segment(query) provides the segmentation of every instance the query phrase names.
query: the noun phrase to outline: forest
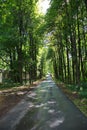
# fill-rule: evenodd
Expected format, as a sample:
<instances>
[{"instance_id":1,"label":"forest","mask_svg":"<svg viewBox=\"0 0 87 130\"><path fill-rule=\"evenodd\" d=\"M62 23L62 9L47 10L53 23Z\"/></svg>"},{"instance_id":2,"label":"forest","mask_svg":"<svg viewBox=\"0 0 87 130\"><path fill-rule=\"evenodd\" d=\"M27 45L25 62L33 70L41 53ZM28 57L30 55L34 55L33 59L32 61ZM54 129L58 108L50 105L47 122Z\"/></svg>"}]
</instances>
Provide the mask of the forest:
<instances>
[{"instance_id":1,"label":"forest","mask_svg":"<svg viewBox=\"0 0 87 130\"><path fill-rule=\"evenodd\" d=\"M24 79L26 84L27 80L26 75L27 73L29 76L29 82L31 83L36 80L41 78L47 74L47 72L51 73L55 78L59 80L68 84L73 84L77 86L77 89L80 89L81 84L83 88L86 89L87 81L87 1L85 0L50 0L50 4L46 14L39 13L38 6L38 0L0 0L0 70L8 70L9 72L9 77L11 81L22 84L23 82L23 73L25 77Z\"/></svg>"}]
</instances>

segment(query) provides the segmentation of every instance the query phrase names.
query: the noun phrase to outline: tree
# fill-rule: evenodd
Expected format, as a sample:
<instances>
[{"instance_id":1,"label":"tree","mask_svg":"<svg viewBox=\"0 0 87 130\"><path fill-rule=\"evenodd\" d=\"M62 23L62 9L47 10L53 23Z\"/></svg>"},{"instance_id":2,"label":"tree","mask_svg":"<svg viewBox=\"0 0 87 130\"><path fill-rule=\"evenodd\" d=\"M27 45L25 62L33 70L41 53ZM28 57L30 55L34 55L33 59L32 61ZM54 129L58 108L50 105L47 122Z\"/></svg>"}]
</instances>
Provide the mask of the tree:
<instances>
[{"instance_id":1,"label":"tree","mask_svg":"<svg viewBox=\"0 0 87 130\"><path fill-rule=\"evenodd\" d=\"M12 0L14 1L8 0L10 1L1 1L0 6L1 6L0 13L1 19L0 28L1 26L0 35L0 51L1 49L3 53L3 57L5 57L4 53L7 54L8 60L9 58L8 64L5 60L5 62L7 66L11 72L11 79L15 82L20 82L22 85L22 77L23 71L28 71L29 73L30 78L30 82L36 79L37 75L37 62L38 44L38 34L37 32L40 21L37 24L38 19L37 15L36 4L37 0ZM25 60L25 64L24 62Z\"/></svg>"},{"instance_id":2,"label":"tree","mask_svg":"<svg viewBox=\"0 0 87 130\"><path fill-rule=\"evenodd\" d=\"M86 1L78 0L80 1L76 1L68 0L70 1L65 0L63 1L57 0L53 1L51 0L51 5L46 15L46 19L47 29L48 33L54 32L52 33L52 37L54 38L50 39L50 43L53 43L55 49L54 53L55 53L56 58L53 59L56 64L57 68L55 73L56 73L59 75L55 77L58 78L60 78L62 81L70 83L80 84L81 81L86 79L87 78L85 74L86 74L86 70L85 72L84 70L86 66L86 62L84 62L84 58L86 54L86 29L83 28L86 28Z\"/></svg>"}]
</instances>

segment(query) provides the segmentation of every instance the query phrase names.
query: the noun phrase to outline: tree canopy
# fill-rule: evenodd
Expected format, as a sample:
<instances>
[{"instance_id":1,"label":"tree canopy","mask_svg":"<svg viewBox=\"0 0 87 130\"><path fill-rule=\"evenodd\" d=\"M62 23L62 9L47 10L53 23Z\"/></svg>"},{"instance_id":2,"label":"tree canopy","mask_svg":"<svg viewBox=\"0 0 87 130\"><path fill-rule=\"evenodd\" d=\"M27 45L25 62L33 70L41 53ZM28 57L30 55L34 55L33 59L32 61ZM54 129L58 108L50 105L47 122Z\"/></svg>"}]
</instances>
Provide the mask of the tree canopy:
<instances>
[{"instance_id":1,"label":"tree canopy","mask_svg":"<svg viewBox=\"0 0 87 130\"><path fill-rule=\"evenodd\" d=\"M86 67L87 61L86 62L87 50L87 41L86 43L87 35L87 12L86 8L87 6L86 1L80 0L77 1L73 0L51 0L51 4L50 8L49 8L45 18L46 20L48 34L50 32L52 32L50 36L51 37L50 42L51 44L52 42L53 46L49 46L54 50L54 58L52 58L53 63L54 61L53 67L54 65L54 72L56 77L65 82L78 84L82 81L87 79L86 75L87 71Z\"/></svg>"},{"instance_id":2,"label":"tree canopy","mask_svg":"<svg viewBox=\"0 0 87 130\"><path fill-rule=\"evenodd\" d=\"M79 84L82 81L87 80L87 25L87 2L82 0L50 0L50 5L48 10L47 11L46 15L43 15L38 12L38 9L37 4L38 0L5 0L1 0L0 3L0 20L1 18L0 27L0 68L4 69L8 69L10 73L11 80L22 83L23 81L23 72L25 75L25 83L26 81L26 76L27 72L29 75L29 79L30 83L31 83L39 77L40 79L47 71L47 70L53 73L56 78L62 80L63 82Z\"/></svg>"}]
</instances>

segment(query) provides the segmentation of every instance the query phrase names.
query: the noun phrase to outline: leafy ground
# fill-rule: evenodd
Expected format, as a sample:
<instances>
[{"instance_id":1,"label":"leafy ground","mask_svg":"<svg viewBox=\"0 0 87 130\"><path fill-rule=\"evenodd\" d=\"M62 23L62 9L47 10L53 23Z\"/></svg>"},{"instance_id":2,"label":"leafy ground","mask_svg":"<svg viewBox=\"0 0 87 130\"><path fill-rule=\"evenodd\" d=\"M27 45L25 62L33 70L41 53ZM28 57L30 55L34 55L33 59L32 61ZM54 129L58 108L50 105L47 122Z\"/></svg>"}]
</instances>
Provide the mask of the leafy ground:
<instances>
[{"instance_id":1,"label":"leafy ground","mask_svg":"<svg viewBox=\"0 0 87 130\"><path fill-rule=\"evenodd\" d=\"M23 98L27 92L34 88L38 85L40 81L36 81L38 82L34 82L33 85L29 86L28 85L26 86L15 87L8 89L3 89L5 90L1 89L0 92L0 118L1 118L12 108L22 99L23 99Z\"/></svg>"},{"instance_id":2,"label":"leafy ground","mask_svg":"<svg viewBox=\"0 0 87 130\"><path fill-rule=\"evenodd\" d=\"M80 96L78 92L77 91L73 91L69 89L62 83L57 83L58 85L62 90L69 98L80 110L86 117L87 115L87 98L83 97L84 98L80 97Z\"/></svg>"}]
</instances>

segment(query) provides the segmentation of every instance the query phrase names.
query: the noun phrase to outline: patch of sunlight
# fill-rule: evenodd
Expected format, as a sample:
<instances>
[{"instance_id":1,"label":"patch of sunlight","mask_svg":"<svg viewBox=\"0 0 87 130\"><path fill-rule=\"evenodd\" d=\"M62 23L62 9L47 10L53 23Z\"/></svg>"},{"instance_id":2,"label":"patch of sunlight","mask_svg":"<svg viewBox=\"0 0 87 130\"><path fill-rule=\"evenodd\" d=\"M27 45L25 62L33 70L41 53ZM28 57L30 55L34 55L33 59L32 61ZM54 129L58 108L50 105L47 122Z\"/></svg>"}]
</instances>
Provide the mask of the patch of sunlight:
<instances>
[{"instance_id":1,"label":"patch of sunlight","mask_svg":"<svg viewBox=\"0 0 87 130\"><path fill-rule=\"evenodd\" d=\"M36 125L29 130L36 130L36 129L38 126L38 124Z\"/></svg>"},{"instance_id":2,"label":"patch of sunlight","mask_svg":"<svg viewBox=\"0 0 87 130\"><path fill-rule=\"evenodd\" d=\"M35 108L39 108L45 106L46 104L45 102L44 104L42 103L38 105L35 105Z\"/></svg>"},{"instance_id":3,"label":"patch of sunlight","mask_svg":"<svg viewBox=\"0 0 87 130\"><path fill-rule=\"evenodd\" d=\"M50 109L49 111L48 109L48 113L52 114L56 111L54 109Z\"/></svg>"},{"instance_id":4,"label":"patch of sunlight","mask_svg":"<svg viewBox=\"0 0 87 130\"><path fill-rule=\"evenodd\" d=\"M16 95L23 95L27 93L27 91L24 92L20 91L16 93L18 94ZM14 94L13 92L12 94Z\"/></svg>"},{"instance_id":5,"label":"patch of sunlight","mask_svg":"<svg viewBox=\"0 0 87 130\"><path fill-rule=\"evenodd\" d=\"M45 83L52 83L54 82L50 79L48 79L41 82Z\"/></svg>"},{"instance_id":6,"label":"patch of sunlight","mask_svg":"<svg viewBox=\"0 0 87 130\"><path fill-rule=\"evenodd\" d=\"M47 90L43 89L41 90L39 91L41 92L47 92Z\"/></svg>"},{"instance_id":7,"label":"patch of sunlight","mask_svg":"<svg viewBox=\"0 0 87 130\"><path fill-rule=\"evenodd\" d=\"M53 121L49 121L49 124L50 128L54 128L58 126L64 122L64 118L62 116L60 119L56 119L58 118L51 120Z\"/></svg>"},{"instance_id":8,"label":"patch of sunlight","mask_svg":"<svg viewBox=\"0 0 87 130\"><path fill-rule=\"evenodd\" d=\"M57 102L55 101L48 101L48 104L55 104Z\"/></svg>"},{"instance_id":9,"label":"patch of sunlight","mask_svg":"<svg viewBox=\"0 0 87 130\"><path fill-rule=\"evenodd\" d=\"M35 107L33 106L35 105L31 102L29 102L29 108Z\"/></svg>"},{"instance_id":10,"label":"patch of sunlight","mask_svg":"<svg viewBox=\"0 0 87 130\"><path fill-rule=\"evenodd\" d=\"M43 82L49 83L53 83L53 81L51 80L47 80L49 81L45 81Z\"/></svg>"},{"instance_id":11,"label":"patch of sunlight","mask_svg":"<svg viewBox=\"0 0 87 130\"><path fill-rule=\"evenodd\" d=\"M61 113L61 111L58 111L58 113Z\"/></svg>"},{"instance_id":12,"label":"patch of sunlight","mask_svg":"<svg viewBox=\"0 0 87 130\"><path fill-rule=\"evenodd\" d=\"M37 94L34 92L31 93L27 96L31 98L32 98L36 96Z\"/></svg>"},{"instance_id":13,"label":"patch of sunlight","mask_svg":"<svg viewBox=\"0 0 87 130\"><path fill-rule=\"evenodd\" d=\"M48 107L43 107L44 110L48 110L50 108Z\"/></svg>"},{"instance_id":14,"label":"patch of sunlight","mask_svg":"<svg viewBox=\"0 0 87 130\"><path fill-rule=\"evenodd\" d=\"M38 3L39 12L45 14L46 14L47 10L50 6L50 4L49 6L50 0L39 0Z\"/></svg>"}]
</instances>

